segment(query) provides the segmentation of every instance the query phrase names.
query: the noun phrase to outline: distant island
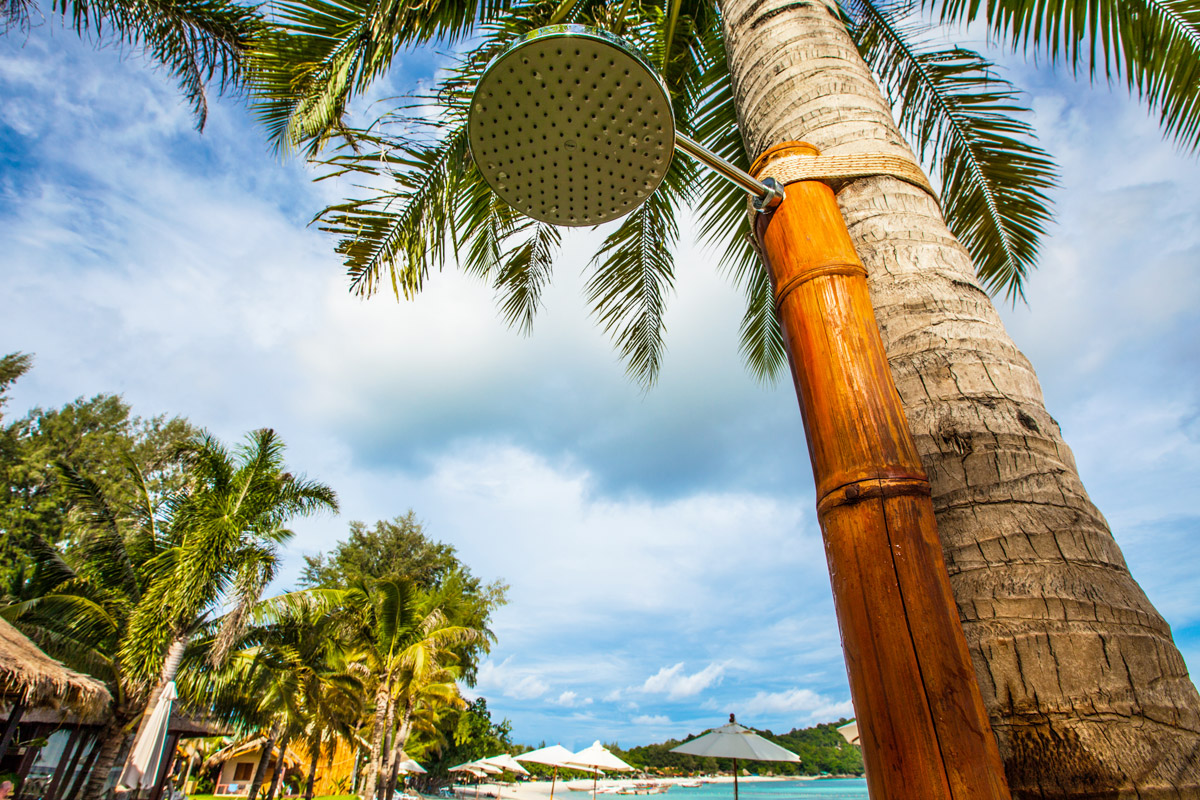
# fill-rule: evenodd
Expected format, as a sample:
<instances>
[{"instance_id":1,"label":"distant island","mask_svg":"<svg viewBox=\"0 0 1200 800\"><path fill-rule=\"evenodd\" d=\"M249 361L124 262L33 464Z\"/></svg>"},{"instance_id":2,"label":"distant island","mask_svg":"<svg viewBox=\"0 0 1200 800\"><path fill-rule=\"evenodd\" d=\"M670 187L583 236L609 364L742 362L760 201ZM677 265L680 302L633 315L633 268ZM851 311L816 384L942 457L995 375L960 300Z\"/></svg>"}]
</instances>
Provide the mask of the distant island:
<instances>
[{"instance_id":1,"label":"distant island","mask_svg":"<svg viewBox=\"0 0 1200 800\"><path fill-rule=\"evenodd\" d=\"M795 729L783 734L776 734L766 729L757 733L800 756L802 763L740 761L738 766L752 774L784 776L789 775L863 775L864 769L860 747L846 742L836 728L850 720L841 719L836 722L822 724L802 729ZM684 740L673 740L619 751L622 758L630 764L651 773L678 775L698 773L729 772L733 766L730 759L707 758L671 753L671 749L704 733L700 731Z\"/></svg>"}]
</instances>

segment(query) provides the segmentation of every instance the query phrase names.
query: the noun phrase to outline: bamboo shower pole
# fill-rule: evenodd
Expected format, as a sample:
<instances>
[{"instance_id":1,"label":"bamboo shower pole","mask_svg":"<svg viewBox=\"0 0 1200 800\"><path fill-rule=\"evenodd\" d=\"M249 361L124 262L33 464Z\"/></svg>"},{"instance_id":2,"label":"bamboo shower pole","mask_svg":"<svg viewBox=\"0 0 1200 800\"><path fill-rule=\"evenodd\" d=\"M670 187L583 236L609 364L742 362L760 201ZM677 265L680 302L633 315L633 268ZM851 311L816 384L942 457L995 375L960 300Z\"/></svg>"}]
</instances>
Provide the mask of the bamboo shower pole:
<instances>
[{"instance_id":1,"label":"bamboo shower pole","mask_svg":"<svg viewBox=\"0 0 1200 800\"><path fill-rule=\"evenodd\" d=\"M868 293L865 269L855 252L832 190L818 180L789 183L783 204L756 219L756 233L765 256L804 421L817 491L817 505L872 799L915 798L929 800L1008 800L1009 794L955 606L937 534L929 486L893 382ZM759 157L751 171L757 177L776 158L819 155L813 146L794 142L775 146Z\"/></svg>"}]
</instances>

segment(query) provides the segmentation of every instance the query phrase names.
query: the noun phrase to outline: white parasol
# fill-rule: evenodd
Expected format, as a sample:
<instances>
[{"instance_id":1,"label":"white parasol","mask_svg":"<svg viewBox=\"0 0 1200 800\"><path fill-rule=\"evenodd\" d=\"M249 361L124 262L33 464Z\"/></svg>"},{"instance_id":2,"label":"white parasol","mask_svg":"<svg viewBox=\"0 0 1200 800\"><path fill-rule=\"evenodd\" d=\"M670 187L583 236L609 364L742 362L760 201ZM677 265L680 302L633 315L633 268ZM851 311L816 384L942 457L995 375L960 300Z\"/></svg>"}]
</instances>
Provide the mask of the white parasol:
<instances>
[{"instance_id":1,"label":"white parasol","mask_svg":"<svg viewBox=\"0 0 1200 800\"><path fill-rule=\"evenodd\" d=\"M856 745L861 744L858 725L856 719L835 729L845 738L848 743Z\"/></svg>"},{"instance_id":2,"label":"white parasol","mask_svg":"<svg viewBox=\"0 0 1200 800\"><path fill-rule=\"evenodd\" d=\"M530 774L521 764L508 753L501 753L501 754L480 760L480 762L493 765L501 768L502 770L524 775Z\"/></svg>"},{"instance_id":3,"label":"white parasol","mask_svg":"<svg viewBox=\"0 0 1200 800\"><path fill-rule=\"evenodd\" d=\"M739 759L747 760L801 762L799 756L756 734L751 730L736 723L734 715L730 713L730 722L723 726L672 749L671 752L707 757L728 758L733 759L734 782L734 799L738 799L737 763Z\"/></svg>"},{"instance_id":4,"label":"white parasol","mask_svg":"<svg viewBox=\"0 0 1200 800\"><path fill-rule=\"evenodd\" d=\"M597 740L593 745L575 754L566 762L566 766L575 768L586 767L596 770L593 776L593 800L595 800L597 778L600 770L613 771L632 771L634 768L616 756L607 749Z\"/></svg>"},{"instance_id":5,"label":"white parasol","mask_svg":"<svg viewBox=\"0 0 1200 800\"><path fill-rule=\"evenodd\" d=\"M153 786L157 778L163 757L173 702L178 697L174 680L166 684L153 710L148 724L142 737L137 742L132 755L119 780L119 784L128 787L136 798L139 788Z\"/></svg>"},{"instance_id":6,"label":"white parasol","mask_svg":"<svg viewBox=\"0 0 1200 800\"><path fill-rule=\"evenodd\" d=\"M582 769L577 766L573 767L567 763L575 754L560 745L556 744L521 754L514 759L519 762L536 763L553 767L550 800L553 800L554 790L559 768L567 768ZM594 771L590 769L586 771Z\"/></svg>"},{"instance_id":7,"label":"white parasol","mask_svg":"<svg viewBox=\"0 0 1200 800\"><path fill-rule=\"evenodd\" d=\"M399 765L399 769L407 773L425 774L427 771L421 765L411 758L408 758L401 761Z\"/></svg>"}]
</instances>

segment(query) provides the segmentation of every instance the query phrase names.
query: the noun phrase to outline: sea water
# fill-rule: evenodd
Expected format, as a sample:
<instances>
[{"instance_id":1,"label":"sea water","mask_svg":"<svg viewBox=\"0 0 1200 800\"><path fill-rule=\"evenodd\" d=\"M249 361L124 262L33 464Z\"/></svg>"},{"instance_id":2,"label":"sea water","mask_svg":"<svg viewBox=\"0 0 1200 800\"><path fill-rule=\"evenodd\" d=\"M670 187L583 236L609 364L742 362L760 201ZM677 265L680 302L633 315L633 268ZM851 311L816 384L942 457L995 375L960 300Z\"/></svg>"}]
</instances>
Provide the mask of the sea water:
<instances>
[{"instance_id":1,"label":"sea water","mask_svg":"<svg viewBox=\"0 0 1200 800\"><path fill-rule=\"evenodd\" d=\"M811 780L780 780L739 782L739 800L867 800L868 796L865 778L830 778ZM722 782L691 788L672 786L667 795L673 800L733 800L733 783Z\"/></svg>"}]
</instances>

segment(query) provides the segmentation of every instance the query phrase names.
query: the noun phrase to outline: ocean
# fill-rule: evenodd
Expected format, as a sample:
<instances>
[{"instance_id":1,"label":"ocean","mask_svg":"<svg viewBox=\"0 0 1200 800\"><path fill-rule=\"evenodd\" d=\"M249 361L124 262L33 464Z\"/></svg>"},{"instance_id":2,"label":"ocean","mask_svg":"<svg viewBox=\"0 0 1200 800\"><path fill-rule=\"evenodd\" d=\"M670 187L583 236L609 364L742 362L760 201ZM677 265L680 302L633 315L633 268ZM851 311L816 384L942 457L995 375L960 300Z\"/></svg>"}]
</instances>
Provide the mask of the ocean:
<instances>
[{"instance_id":1,"label":"ocean","mask_svg":"<svg viewBox=\"0 0 1200 800\"><path fill-rule=\"evenodd\" d=\"M867 800L868 796L865 779L859 778L835 779L764 781L739 783L739 800ZM667 794L673 800L733 800L733 785L729 783L715 783L692 788L671 787Z\"/></svg>"}]
</instances>

